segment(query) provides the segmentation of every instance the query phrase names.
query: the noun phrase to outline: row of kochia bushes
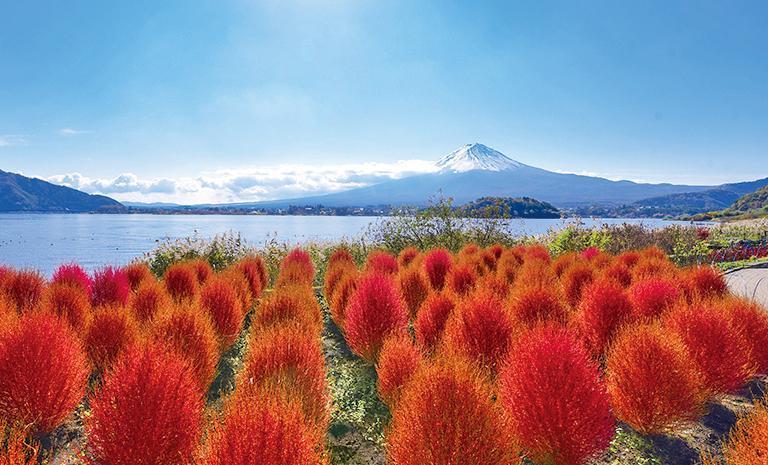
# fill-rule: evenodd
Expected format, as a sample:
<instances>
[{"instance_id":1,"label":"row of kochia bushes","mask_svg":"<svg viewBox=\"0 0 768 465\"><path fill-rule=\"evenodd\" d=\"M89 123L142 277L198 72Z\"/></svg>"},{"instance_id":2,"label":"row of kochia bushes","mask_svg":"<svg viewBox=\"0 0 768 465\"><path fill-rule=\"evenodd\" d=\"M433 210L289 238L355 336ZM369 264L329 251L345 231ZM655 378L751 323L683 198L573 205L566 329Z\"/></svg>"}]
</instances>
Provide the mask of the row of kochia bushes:
<instances>
[{"instance_id":1,"label":"row of kochia bushes","mask_svg":"<svg viewBox=\"0 0 768 465\"><path fill-rule=\"evenodd\" d=\"M311 285L314 273L309 255L297 250L286 257L273 290L262 297L250 320L249 350L237 378L235 391L225 398L220 408L206 409L206 394L214 381L221 356L237 341L249 311L270 282L262 259L248 257L217 273L204 261L188 261L171 266L160 281L142 264L100 269L91 276L74 264L60 266L49 282L35 272L0 268L0 465L30 464L51 459L59 451L51 450L55 431L80 409L85 431L82 450L71 450L86 463L109 465L248 464L312 464L327 461L324 446L330 406L320 339L322 315Z\"/></svg>"},{"instance_id":2,"label":"row of kochia bushes","mask_svg":"<svg viewBox=\"0 0 768 465\"><path fill-rule=\"evenodd\" d=\"M710 267L676 268L660 250L652 248L613 256L593 248L552 258L543 246L479 248L471 244L455 255L441 248L423 252L407 248L397 256L374 251L360 269L345 250L339 250L330 258L324 288L334 318L352 351L376 367L380 397L389 405L393 416L385 435L388 459L393 465L449 464L518 464L523 456L537 464L581 465L608 449L619 420L645 435L669 432L702 418L710 401L743 388L754 377L768 373L768 315L754 303L729 295L723 277ZM749 459L768 453L768 422L763 408L761 421L744 422L729 446L728 464L756 463Z\"/></svg>"}]
</instances>

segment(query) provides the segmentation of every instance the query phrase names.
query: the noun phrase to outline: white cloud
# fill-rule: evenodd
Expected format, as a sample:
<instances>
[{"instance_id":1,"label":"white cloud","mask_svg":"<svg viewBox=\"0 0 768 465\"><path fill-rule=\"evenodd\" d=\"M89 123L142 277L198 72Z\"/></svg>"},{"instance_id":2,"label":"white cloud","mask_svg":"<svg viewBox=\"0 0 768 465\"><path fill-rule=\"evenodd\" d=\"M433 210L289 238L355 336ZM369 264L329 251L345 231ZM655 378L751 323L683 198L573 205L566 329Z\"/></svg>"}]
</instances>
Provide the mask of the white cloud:
<instances>
[{"instance_id":1,"label":"white cloud","mask_svg":"<svg viewBox=\"0 0 768 465\"><path fill-rule=\"evenodd\" d=\"M89 192L107 195L123 201L194 203L222 203L249 202L307 196L337 192L422 173L430 172L436 169L433 162L420 160L402 160L391 163L369 163L313 166L309 165L284 165L272 167L249 167L237 169L226 169L202 174L196 177L142 179L131 173L124 173L112 178L91 178L78 173L63 174L49 177L48 181Z\"/></svg>"},{"instance_id":2,"label":"white cloud","mask_svg":"<svg viewBox=\"0 0 768 465\"><path fill-rule=\"evenodd\" d=\"M16 134L4 134L0 136L0 147L7 147L25 145L27 141L25 136Z\"/></svg>"},{"instance_id":3,"label":"white cloud","mask_svg":"<svg viewBox=\"0 0 768 465\"><path fill-rule=\"evenodd\" d=\"M85 130L81 130L70 128L62 128L57 131L57 133L63 136L73 136L78 135L87 134L91 133L91 131Z\"/></svg>"}]
</instances>

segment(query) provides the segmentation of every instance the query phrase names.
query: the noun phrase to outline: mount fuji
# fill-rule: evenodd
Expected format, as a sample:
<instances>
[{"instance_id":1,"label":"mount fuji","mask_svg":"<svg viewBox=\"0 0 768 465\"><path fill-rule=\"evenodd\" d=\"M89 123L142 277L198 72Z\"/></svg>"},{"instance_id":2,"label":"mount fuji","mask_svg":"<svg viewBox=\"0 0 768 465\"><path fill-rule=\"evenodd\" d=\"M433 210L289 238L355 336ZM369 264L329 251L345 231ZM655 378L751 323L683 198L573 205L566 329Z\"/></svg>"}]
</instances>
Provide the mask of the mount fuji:
<instances>
[{"instance_id":1,"label":"mount fuji","mask_svg":"<svg viewBox=\"0 0 768 465\"><path fill-rule=\"evenodd\" d=\"M292 205L321 205L329 207L358 207L388 205L425 206L436 194L452 197L457 205L464 204L481 197L530 197L550 203L560 208L571 208L585 206L615 206L629 204L639 200L673 194L706 191L714 186L702 186L636 183L629 181L614 181L597 177L552 172L516 161L498 151L479 143L465 145L438 160L434 172L412 176L337 193L300 198L237 205L270 208L282 208Z\"/></svg>"}]
</instances>

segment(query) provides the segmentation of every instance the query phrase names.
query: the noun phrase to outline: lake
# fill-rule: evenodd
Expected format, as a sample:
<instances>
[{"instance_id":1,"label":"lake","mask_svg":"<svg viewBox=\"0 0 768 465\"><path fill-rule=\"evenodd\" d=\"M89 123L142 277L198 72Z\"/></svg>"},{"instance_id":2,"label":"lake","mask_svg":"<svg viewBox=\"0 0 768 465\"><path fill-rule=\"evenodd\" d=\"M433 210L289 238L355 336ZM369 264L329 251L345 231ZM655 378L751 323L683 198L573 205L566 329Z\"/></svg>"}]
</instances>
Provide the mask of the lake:
<instances>
[{"instance_id":1,"label":"lake","mask_svg":"<svg viewBox=\"0 0 768 465\"><path fill-rule=\"evenodd\" d=\"M251 244L258 245L275 236L282 241L298 244L310 241L328 241L359 236L376 217L274 216L194 215L161 215L23 214L0 214L0 264L37 269L48 275L62 263L74 261L89 269L109 264L122 265L151 250L162 240L179 238L197 234L205 238L230 231L237 231ZM552 228L560 228L574 220L546 219L513 220L511 227L516 234L541 234ZM676 222L651 219L582 219L586 225L641 223L654 228L666 226Z\"/></svg>"}]
</instances>

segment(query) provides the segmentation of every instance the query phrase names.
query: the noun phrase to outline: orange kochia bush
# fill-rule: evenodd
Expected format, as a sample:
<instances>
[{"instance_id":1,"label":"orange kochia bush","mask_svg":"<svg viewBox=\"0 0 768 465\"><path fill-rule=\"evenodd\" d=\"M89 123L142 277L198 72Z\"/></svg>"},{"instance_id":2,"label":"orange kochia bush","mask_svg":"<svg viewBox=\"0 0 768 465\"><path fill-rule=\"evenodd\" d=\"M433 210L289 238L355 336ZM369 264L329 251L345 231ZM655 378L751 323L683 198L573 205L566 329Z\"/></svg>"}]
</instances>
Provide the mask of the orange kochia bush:
<instances>
[{"instance_id":1,"label":"orange kochia bush","mask_svg":"<svg viewBox=\"0 0 768 465\"><path fill-rule=\"evenodd\" d=\"M659 434L683 422L694 421L702 414L707 396L701 375L682 341L675 335L658 324L630 326L622 330L608 352L606 363L607 386L614 412L622 420L643 434Z\"/></svg>"},{"instance_id":2,"label":"orange kochia bush","mask_svg":"<svg viewBox=\"0 0 768 465\"><path fill-rule=\"evenodd\" d=\"M446 323L451 315L455 307L455 303L447 294L433 292L427 298L420 307L414 326L416 340L420 348L426 352L432 352L438 345L442 338Z\"/></svg>"},{"instance_id":3,"label":"orange kochia bush","mask_svg":"<svg viewBox=\"0 0 768 465\"><path fill-rule=\"evenodd\" d=\"M122 351L133 344L140 338L141 334L133 317L125 308L114 306L97 308L84 335L84 340L86 351L92 363L97 370L104 370L110 367L113 362Z\"/></svg>"},{"instance_id":4,"label":"orange kochia bush","mask_svg":"<svg viewBox=\"0 0 768 465\"><path fill-rule=\"evenodd\" d=\"M623 289L616 281L608 279L601 279L593 282L584 289L583 294L575 319L578 330L588 349L597 357L601 355L610 343L616 331L624 324L630 320L632 313L632 306Z\"/></svg>"},{"instance_id":5,"label":"orange kochia bush","mask_svg":"<svg viewBox=\"0 0 768 465\"><path fill-rule=\"evenodd\" d=\"M221 350L226 350L236 341L242 328L245 313L242 302L238 297L236 290L228 279L222 276L216 276L210 278L203 286L200 292L200 307L211 319L219 337Z\"/></svg>"},{"instance_id":6,"label":"orange kochia bush","mask_svg":"<svg viewBox=\"0 0 768 465\"><path fill-rule=\"evenodd\" d=\"M297 248L289 252L282 261L276 285L278 287L290 284L297 284L311 286L314 280L315 270L311 257L306 251Z\"/></svg>"},{"instance_id":7,"label":"orange kochia bush","mask_svg":"<svg viewBox=\"0 0 768 465\"><path fill-rule=\"evenodd\" d=\"M392 408L399 398L401 390L412 377L419 367L422 359L421 354L408 335L396 335L389 338L384 342L379 359L376 366L377 378L377 386L380 397Z\"/></svg>"},{"instance_id":8,"label":"orange kochia bush","mask_svg":"<svg viewBox=\"0 0 768 465\"><path fill-rule=\"evenodd\" d=\"M422 271L415 267L410 267L400 272L397 278L397 283L402 296L409 312L411 318L415 317L419 308L430 292L430 285L426 277Z\"/></svg>"},{"instance_id":9,"label":"orange kochia bush","mask_svg":"<svg viewBox=\"0 0 768 465\"><path fill-rule=\"evenodd\" d=\"M80 332L85 328L89 320L91 309L90 298L86 292L82 287L65 282L53 284L47 287L44 292L40 304L40 309L44 312L50 313L59 316L70 324L75 331Z\"/></svg>"},{"instance_id":10,"label":"orange kochia bush","mask_svg":"<svg viewBox=\"0 0 768 465\"><path fill-rule=\"evenodd\" d=\"M137 321L142 324L151 321L160 310L168 306L170 302L170 298L164 286L154 278L142 280L129 302L129 307Z\"/></svg>"},{"instance_id":11,"label":"orange kochia bush","mask_svg":"<svg viewBox=\"0 0 768 465\"><path fill-rule=\"evenodd\" d=\"M66 323L49 314L29 314L22 317L9 333L0 335L0 417L12 422L31 425L34 433L47 433L60 426L72 412L85 394L89 371L86 357L78 340Z\"/></svg>"},{"instance_id":12,"label":"orange kochia bush","mask_svg":"<svg viewBox=\"0 0 768 465\"><path fill-rule=\"evenodd\" d=\"M387 441L387 451L390 463L394 465L454 464L488 464L509 465L521 463L518 453L497 403L493 401L492 389L469 363L456 357L437 361L420 368L403 390L393 414Z\"/></svg>"},{"instance_id":13,"label":"orange kochia bush","mask_svg":"<svg viewBox=\"0 0 768 465\"><path fill-rule=\"evenodd\" d=\"M311 330L315 334L319 334L322 330L322 314L312 289L304 285L290 284L277 289L263 299L257 309L253 319L253 326L258 329L266 328L288 322L298 322L304 327Z\"/></svg>"},{"instance_id":14,"label":"orange kochia bush","mask_svg":"<svg viewBox=\"0 0 768 465\"><path fill-rule=\"evenodd\" d=\"M448 272L452 266L453 262L450 252L447 249L437 248L427 252L424 258L423 265L433 289L440 290L442 289L445 283L445 279Z\"/></svg>"},{"instance_id":15,"label":"orange kochia bush","mask_svg":"<svg viewBox=\"0 0 768 465\"><path fill-rule=\"evenodd\" d=\"M572 465L582 464L589 458L608 447L614 433L615 423L610 411L608 396L601 379L598 367L578 340L566 330L555 326L542 326L530 331L519 339L499 376L499 396L509 419L510 430L523 449L525 455L537 463Z\"/></svg>"},{"instance_id":16,"label":"orange kochia bush","mask_svg":"<svg viewBox=\"0 0 768 465\"><path fill-rule=\"evenodd\" d=\"M164 284L168 293L175 301L192 300L197 296L199 289L199 282L197 272L194 268L187 263L177 263L170 266L166 271L163 277Z\"/></svg>"},{"instance_id":17,"label":"orange kochia bush","mask_svg":"<svg viewBox=\"0 0 768 465\"><path fill-rule=\"evenodd\" d=\"M30 270L8 271L9 277L4 278L5 282L4 286L7 294L10 300L15 306L18 312L23 312L35 309L41 298L46 285L44 278L39 273Z\"/></svg>"},{"instance_id":18,"label":"orange kochia bush","mask_svg":"<svg viewBox=\"0 0 768 465\"><path fill-rule=\"evenodd\" d=\"M717 461L709 457L704 457L703 465L718 465L722 463L729 465L763 465L768 454L768 404L761 402L756 404L754 410L740 418L729 434L728 438L723 447L724 462Z\"/></svg>"}]
</instances>

